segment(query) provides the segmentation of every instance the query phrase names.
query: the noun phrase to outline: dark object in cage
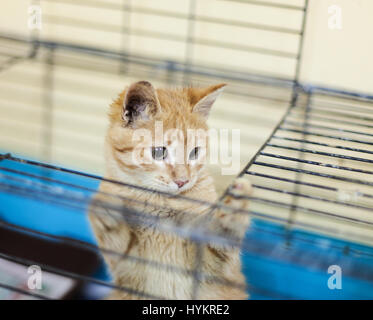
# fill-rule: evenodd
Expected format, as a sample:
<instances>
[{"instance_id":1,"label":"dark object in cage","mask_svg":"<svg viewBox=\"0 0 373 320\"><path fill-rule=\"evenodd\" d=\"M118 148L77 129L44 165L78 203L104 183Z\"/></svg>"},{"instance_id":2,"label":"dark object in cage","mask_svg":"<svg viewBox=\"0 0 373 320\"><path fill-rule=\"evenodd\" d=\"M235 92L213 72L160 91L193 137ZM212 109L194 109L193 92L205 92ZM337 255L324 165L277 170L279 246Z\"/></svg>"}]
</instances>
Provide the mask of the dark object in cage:
<instances>
[{"instance_id":1,"label":"dark object in cage","mask_svg":"<svg viewBox=\"0 0 373 320\"><path fill-rule=\"evenodd\" d=\"M207 280L250 292L251 298L295 299L352 298L371 299L373 283L372 213L373 209L372 155L373 135L372 96L313 86L298 82L307 4L301 7L246 0L247 5L265 6L273 10L291 10L304 15L299 30L262 24L238 23L239 27L297 36L298 51L294 53L255 46L241 46L193 37L193 26L198 20L223 25L231 25L235 22L196 15L195 1L190 0L189 15L180 15L133 6L122 6L124 16L139 12L162 17L169 15L188 21L188 34L186 38L124 27L112 28L123 37L133 34L153 38L163 38L186 44L186 56L184 61L151 58L130 51L124 46L118 51L41 38L37 34L30 40L2 34L1 42L7 50L1 70L10 73L17 64L27 61L41 62L45 69L43 105L44 129L43 159L50 157L51 149L52 116L53 76L54 69L60 66L98 68L88 61L91 56L97 58L112 72L160 79L167 83L186 83L194 79L202 83L220 80L232 83L230 93L244 95L247 99L270 100L290 104L286 112L266 141L245 167L240 176L248 176L254 185L254 194L248 198L252 203L250 210L242 213L250 215L252 221L242 244L223 235L211 234L202 228L187 229L180 225L170 225L151 220L132 208L115 207L111 202L100 205L121 212L126 211L125 218L136 224L155 224L162 230L193 241L200 246L210 243L242 248L243 270L247 279L247 285L215 278ZM0 167L1 212L1 236L16 237L7 248L0 248L0 258L19 266L37 265L51 276L51 286L66 288L64 292L37 292L28 290L24 285L8 279L0 279L0 286L7 292L12 291L38 299L61 298L98 298L115 289L144 298L163 299L148 292L139 292L129 287L116 287L105 272L103 264L97 265L102 253L121 259L133 260L165 272L180 273L194 280L197 289L199 281L207 281L201 270L182 269L97 247L92 238L85 217L92 195L97 192L98 183L106 179L99 176L58 166L47 161L31 160L10 154L5 149L1 156ZM193 48L197 44L259 54L271 58L278 57L294 63L293 74L287 77L246 70L236 71L193 63ZM51 24L67 25L85 29L111 29L106 25L93 25L85 21L47 15L45 20ZM331 290L328 286L329 266L337 266L343 271L343 290ZM50 248L46 253L33 251L30 239L37 239ZM68 267L55 258L69 259L67 251L74 263ZM98 6L98 2L78 1L79 5ZM222 204L204 202L214 210ZM117 10L116 5L102 4L112 10ZM82 257L78 263L74 258L75 253ZM126 187L139 188L139 186L125 184ZM227 189L221 200L231 192ZM117 181L106 181L115 184L124 184ZM114 68L111 62L120 62Z\"/></svg>"}]
</instances>

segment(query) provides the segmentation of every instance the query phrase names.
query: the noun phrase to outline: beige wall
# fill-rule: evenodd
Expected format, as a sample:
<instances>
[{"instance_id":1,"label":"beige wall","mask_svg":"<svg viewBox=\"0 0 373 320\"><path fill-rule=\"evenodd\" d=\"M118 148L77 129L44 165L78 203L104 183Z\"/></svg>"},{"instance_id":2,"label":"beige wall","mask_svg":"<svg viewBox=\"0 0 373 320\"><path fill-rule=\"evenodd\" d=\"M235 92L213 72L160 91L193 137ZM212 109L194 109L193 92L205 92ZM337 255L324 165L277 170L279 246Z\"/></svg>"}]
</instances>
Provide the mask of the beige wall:
<instances>
[{"instance_id":1,"label":"beige wall","mask_svg":"<svg viewBox=\"0 0 373 320\"><path fill-rule=\"evenodd\" d=\"M311 0L304 52L304 62L302 68L302 76L305 80L329 86L342 87L364 92L373 93L373 83L372 79L373 69L372 56L373 58L373 47L371 39L371 35L373 30L373 21L372 17L373 9L373 1L367 0ZM328 21L330 14L328 16L328 6L338 4L342 10L342 29L328 29Z\"/></svg>"}]
</instances>

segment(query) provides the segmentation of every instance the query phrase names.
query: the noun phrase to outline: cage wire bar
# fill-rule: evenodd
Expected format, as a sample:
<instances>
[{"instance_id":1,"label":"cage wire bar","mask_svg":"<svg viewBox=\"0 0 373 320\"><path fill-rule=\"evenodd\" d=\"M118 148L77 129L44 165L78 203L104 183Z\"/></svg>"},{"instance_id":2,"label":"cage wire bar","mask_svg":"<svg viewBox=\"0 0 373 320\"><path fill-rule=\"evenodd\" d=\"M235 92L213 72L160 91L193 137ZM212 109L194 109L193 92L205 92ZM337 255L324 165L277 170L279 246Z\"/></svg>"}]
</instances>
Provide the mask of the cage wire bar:
<instances>
[{"instance_id":1,"label":"cage wire bar","mask_svg":"<svg viewBox=\"0 0 373 320\"><path fill-rule=\"evenodd\" d=\"M373 134L369 130L373 127L372 96L357 93L318 87L299 82L304 34L306 22L308 0L303 7L263 1L237 0L231 1L259 6L303 12L301 30L254 23L245 23L229 19L214 18L196 13L196 1L190 0L188 13L184 14L142 7L130 1L117 4L100 1L47 0L53 2L123 11L122 26L113 26L65 17L46 14L43 18L47 23L110 31L121 34L122 40L120 51L40 38L40 34L34 34L30 39L12 35L0 34L1 48L8 48L9 44L24 47L25 54L21 56L2 51L0 55L7 58L2 60L0 70L4 71L25 60L40 59L45 63L44 128L44 159L50 159L53 100L53 72L55 63L67 63L65 59L56 60L56 54L70 52L101 57L119 62L117 73L136 74L142 67L167 71L169 83L178 82L181 74L180 82L185 84L196 78L217 78L248 86L254 84L270 90L283 87L291 93L289 107L266 141L238 176L251 176L255 195L248 197L254 205L249 211L230 208L222 204L225 196L234 196L229 187L217 203L209 203L180 196L176 197L183 201L197 202L214 210L218 208L229 210L236 214L247 214L252 217L279 223L287 230L286 236L270 231L290 248L294 240L310 243L316 247L318 243L291 231L297 228L314 231L367 243L373 244L372 230L373 222L370 216L373 210L372 160L370 147L373 143ZM142 188L145 193L155 191L117 181L111 181L100 176L58 166L45 162L28 160L8 154L0 154L0 191L80 211L91 201L90 195L97 190L55 178L52 172L56 171L133 188ZM287 77L199 65L193 62L194 44L201 44L218 48L229 47L234 50L255 52L262 55L277 56L295 61L294 75ZM195 21L236 26L299 36L298 51L294 53L255 46L238 45L195 37ZM246 241L242 243L225 235L208 232L205 228L187 228L162 221L156 221L133 208L119 206L113 201L94 203L98 215L101 209L109 209L120 214L120 218L129 223L145 225L154 224L163 232L170 232L195 242L199 249L209 242L241 248L245 251L261 255L274 255L273 251ZM199 283L207 279L200 269L202 250L197 250L198 258L194 270L182 270L174 266L161 264L98 247L83 241L49 234L1 221L0 226L28 233L41 238L56 240L99 253L115 255L170 272L179 272L194 278L194 298L198 298ZM126 47L126 39L132 35L168 39L186 44L184 61L174 61L140 55ZM186 37L132 28L129 23L133 12L188 20ZM45 265L41 265L44 270L64 276L131 293L143 298L164 299L145 292L141 292ZM42 168L44 174L35 174L1 165L14 162L27 166ZM1 283L0 287L22 293L38 299L49 299L47 297ZM279 298L290 298L275 292L263 292L262 288L248 285L248 291ZM337 247L352 256L364 256L373 257L371 253L348 247ZM275 100L279 98L260 92L247 90L243 94L249 97ZM26 265L39 263L1 253L0 258ZM214 278L209 280L245 290L240 284ZM355 228L340 228L336 221L368 230L364 233ZM287 201L274 200L280 195L289 196ZM272 213L284 209L291 213L285 215ZM41 59L37 54L44 48L48 51ZM324 219L323 223L307 218L315 216ZM345 214L344 208L355 210L352 215ZM255 225L249 227L264 232L270 232ZM323 178L324 183L314 182L313 177ZM175 197L175 195L159 193L166 197ZM231 92L236 93L240 92L233 86ZM137 205L134 200L121 198ZM325 220L334 222L325 226ZM372 274L366 278L372 282ZM117 196L107 195L116 200ZM298 219L301 214L305 219Z\"/></svg>"},{"instance_id":2,"label":"cage wire bar","mask_svg":"<svg viewBox=\"0 0 373 320\"><path fill-rule=\"evenodd\" d=\"M240 176L249 175L262 178L262 182L269 179L285 182L290 186L287 190L272 188L258 184L254 184L255 188L267 190L277 193L285 193L293 196L293 203L289 204L266 200L270 203L287 206L295 211L300 210L333 216L340 219L346 219L371 226L372 221L351 217L343 217L333 213L298 206L295 201L300 197L355 208L372 212L372 204L366 206L339 200L332 200L324 197L303 193L298 189L301 185L317 189L326 190L338 193L349 189L351 184L362 185L372 187L373 183L369 180L373 171L347 166L339 165L326 162L334 158L354 162L372 164L373 160L362 157L352 156L347 154L335 153L333 149L345 150L357 153L373 154L369 149L350 147L335 143L325 143L309 140L308 137L326 138L331 140L351 142L361 145L371 145L369 141L351 138L357 135L368 137L373 135L363 131L344 129L344 124L362 128L372 128L372 118L365 116L367 109L358 110L365 112L358 115L337 111L330 111L320 104L312 101L312 97L318 93L325 94L326 89L309 87L306 92L307 96L307 107L300 106L295 102L288 110L266 142L240 174ZM252 170L261 167L269 167L277 170L296 172L296 179L284 178L277 174L270 175ZM332 187L330 182L323 185L303 181L302 175L308 175L326 178L330 181L335 180L342 182L340 188ZM334 174L342 171L354 172L364 174L364 179L349 178L342 175ZM291 157L274 152L275 149L293 151L297 155ZM368 192L356 191L356 196L364 198L372 198L371 188ZM319 155L324 161L304 160L306 154ZM342 118L332 119L316 115L324 112L330 113ZM316 125L313 121L324 122L333 121L338 127L331 125ZM331 152L318 151L316 146L331 148ZM282 165L271 163L272 158L284 160ZM319 172L317 167L330 168L329 173ZM362 120L366 123L361 123L344 120L345 118ZM330 134L319 133L318 128L327 132L338 132L334 135ZM371 97L361 96L362 101L371 100ZM305 164L315 169L311 170L304 169ZM285 143L298 143L297 148ZM296 133L300 138L291 137L291 133ZM292 223L291 217L289 217L289 228ZM345 99L351 99L351 96L344 96ZM297 117L298 123L292 120ZM295 161L296 167L292 166Z\"/></svg>"}]
</instances>

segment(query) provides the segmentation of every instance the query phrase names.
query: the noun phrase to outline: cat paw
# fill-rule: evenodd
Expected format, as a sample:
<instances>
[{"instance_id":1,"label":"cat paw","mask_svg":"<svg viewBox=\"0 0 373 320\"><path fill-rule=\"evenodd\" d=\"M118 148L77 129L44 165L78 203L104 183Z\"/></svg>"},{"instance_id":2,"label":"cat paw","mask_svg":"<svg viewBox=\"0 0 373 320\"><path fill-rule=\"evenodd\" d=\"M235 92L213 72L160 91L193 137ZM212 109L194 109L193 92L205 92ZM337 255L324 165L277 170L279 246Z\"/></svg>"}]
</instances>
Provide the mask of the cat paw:
<instances>
[{"instance_id":1,"label":"cat paw","mask_svg":"<svg viewBox=\"0 0 373 320\"><path fill-rule=\"evenodd\" d=\"M227 197L224 200L224 204L228 206L232 207L236 209L242 209L246 210L249 206L249 200L250 199L246 198L252 194L252 187L250 181L244 178L237 178L229 188Z\"/></svg>"},{"instance_id":2,"label":"cat paw","mask_svg":"<svg viewBox=\"0 0 373 320\"><path fill-rule=\"evenodd\" d=\"M230 187L226 196L223 200L223 206L218 214L218 218L221 222L224 228L230 232L234 236L241 239L243 238L246 230L250 222L249 212L247 211L249 206L249 200L247 197L251 195L252 191L251 183L247 179L243 178L237 178Z\"/></svg>"}]
</instances>

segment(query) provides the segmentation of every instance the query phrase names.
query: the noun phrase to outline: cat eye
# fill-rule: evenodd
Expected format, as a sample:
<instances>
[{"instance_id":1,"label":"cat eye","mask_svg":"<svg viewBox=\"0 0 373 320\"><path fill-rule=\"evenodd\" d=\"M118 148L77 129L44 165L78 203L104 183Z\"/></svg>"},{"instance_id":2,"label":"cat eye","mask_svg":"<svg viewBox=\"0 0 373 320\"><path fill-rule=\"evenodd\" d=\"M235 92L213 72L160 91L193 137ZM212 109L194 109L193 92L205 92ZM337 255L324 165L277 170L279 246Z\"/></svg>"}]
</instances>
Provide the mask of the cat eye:
<instances>
[{"instance_id":1,"label":"cat eye","mask_svg":"<svg viewBox=\"0 0 373 320\"><path fill-rule=\"evenodd\" d=\"M195 148L190 152L189 156L189 160L195 160L197 159L199 155L200 149L201 148L197 147Z\"/></svg>"},{"instance_id":2,"label":"cat eye","mask_svg":"<svg viewBox=\"0 0 373 320\"><path fill-rule=\"evenodd\" d=\"M167 156L167 148L165 147L153 147L152 150L152 155L153 159L158 160L164 160Z\"/></svg>"}]
</instances>

